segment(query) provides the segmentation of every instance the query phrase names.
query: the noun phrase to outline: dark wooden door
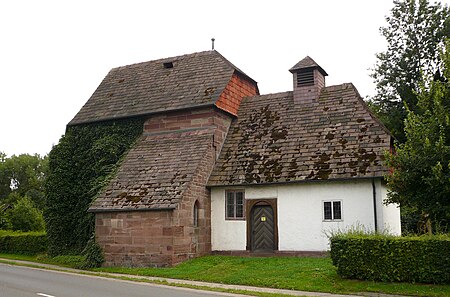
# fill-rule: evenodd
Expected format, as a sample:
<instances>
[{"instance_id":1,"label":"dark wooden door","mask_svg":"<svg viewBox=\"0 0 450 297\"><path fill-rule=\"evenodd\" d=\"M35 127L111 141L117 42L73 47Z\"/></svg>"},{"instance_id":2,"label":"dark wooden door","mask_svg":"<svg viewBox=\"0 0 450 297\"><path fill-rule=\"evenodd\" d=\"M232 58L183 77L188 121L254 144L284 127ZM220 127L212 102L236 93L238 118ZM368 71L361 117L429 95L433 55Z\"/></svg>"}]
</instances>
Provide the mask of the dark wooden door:
<instances>
[{"instance_id":1,"label":"dark wooden door","mask_svg":"<svg viewBox=\"0 0 450 297\"><path fill-rule=\"evenodd\" d=\"M251 247L252 251L273 251L275 248L274 215L273 208L268 205L257 205L252 208L251 223Z\"/></svg>"}]
</instances>

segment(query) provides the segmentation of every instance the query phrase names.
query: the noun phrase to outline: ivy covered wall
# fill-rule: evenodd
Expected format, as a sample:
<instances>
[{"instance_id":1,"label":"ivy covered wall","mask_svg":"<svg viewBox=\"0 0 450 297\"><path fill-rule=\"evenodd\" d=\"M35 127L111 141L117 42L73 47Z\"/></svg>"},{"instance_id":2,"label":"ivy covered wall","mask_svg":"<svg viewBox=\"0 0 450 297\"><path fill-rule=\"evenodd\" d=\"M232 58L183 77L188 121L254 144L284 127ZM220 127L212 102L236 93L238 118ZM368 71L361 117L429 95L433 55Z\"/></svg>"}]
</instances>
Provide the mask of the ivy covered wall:
<instances>
[{"instance_id":1,"label":"ivy covered wall","mask_svg":"<svg viewBox=\"0 0 450 297\"><path fill-rule=\"evenodd\" d=\"M49 154L49 173L45 187L46 193L46 207L44 213L47 228L49 251L49 255L80 254L94 231L94 215L87 212L90 204L115 171L123 156L142 133L144 120L139 118L80 125L68 127L65 134Z\"/></svg>"}]
</instances>

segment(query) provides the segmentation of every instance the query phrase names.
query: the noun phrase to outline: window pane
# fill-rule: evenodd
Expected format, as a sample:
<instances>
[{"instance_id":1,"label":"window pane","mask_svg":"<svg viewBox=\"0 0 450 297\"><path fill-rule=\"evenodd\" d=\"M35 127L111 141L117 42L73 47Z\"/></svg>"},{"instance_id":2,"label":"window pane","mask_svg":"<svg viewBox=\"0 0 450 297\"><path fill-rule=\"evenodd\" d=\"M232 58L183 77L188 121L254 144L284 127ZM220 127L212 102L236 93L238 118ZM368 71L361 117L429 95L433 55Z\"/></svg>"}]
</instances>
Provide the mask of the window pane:
<instances>
[{"instance_id":1,"label":"window pane","mask_svg":"<svg viewBox=\"0 0 450 297\"><path fill-rule=\"evenodd\" d=\"M238 205L242 205L244 204L243 193L244 192L237 192L235 193L236 197L236 204Z\"/></svg>"},{"instance_id":2,"label":"window pane","mask_svg":"<svg viewBox=\"0 0 450 297\"><path fill-rule=\"evenodd\" d=\"M243 212L244 208L243 205L236 205L236 218L243 218L244 216L244 210Z\"/></svg>"},{"instance_id":3,"label":"window pane","mask_svg":"<svg viewBox=\"0 0 450 297\"><path fill-rule=\"evenodd\" d=\"M234 193L232 192L227 192L227 205L234 205L235 201L234 203Z\"/></svg>"},{"instance_id":4,"label":"window pane","mask_svg":"<svg viewBox=\"0 0 450 297\"><path fill-rule=\"evenodd\" d=\"M227 205L227 217L229 218L233 218L235 217L234 212L234 205Z\"/></svg>"},{"instance_id":5,"label":"window pane","mask_svg":"<svg viewBox=\"0 0 450 297\"><path fill-rule=\"evenodd\" d=\"M245 206L244 192L242 191L227 191L226 194L226 218L229 219L244 218L245 216L244 210Z\"/></svg>"},{"instance_id":6,"label":"window pane","mask_svg":"<svg viewBox=\"0 0 450 297\"><path fill-rule=\"evenodd\" d=\"M332 215L331 202L324 202L324 219L327 220L332 220Z\"/></svg>"},{"instance_id":7,"label":"window pane","mask_svg":"<svg viewBox=\"0 0 450 297\"><path fill-rule=\"evenodd\" d=\"M342 219L341 218L341 203L340 201L337 201L333 202L333 219L338 220Z\"/></svg>"}]
</instances>

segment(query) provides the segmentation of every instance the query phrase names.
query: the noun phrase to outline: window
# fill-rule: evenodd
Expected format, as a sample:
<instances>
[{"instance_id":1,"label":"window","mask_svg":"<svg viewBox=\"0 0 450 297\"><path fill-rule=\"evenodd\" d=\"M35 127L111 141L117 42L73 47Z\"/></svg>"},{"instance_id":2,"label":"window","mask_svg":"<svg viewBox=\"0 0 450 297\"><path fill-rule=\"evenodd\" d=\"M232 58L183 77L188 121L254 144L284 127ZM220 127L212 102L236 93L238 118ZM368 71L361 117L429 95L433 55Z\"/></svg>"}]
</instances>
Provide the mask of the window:
<instances>
[{"instance_id":1,"label":"window","mask_svg":"<svg viewBox=\"0 0 450 297\"><path fill-rule=\"evenodd\" d=\"M199 212L198 201L196 201L194 205L193 212L193 223L194 227L199 227L199 220L198 222L199 218L198 218L199 216Z\"/></svg>"},{"instance_id":2,"label":"window","mask_svg":"<svg viewBox=\"0 0 450 297\"><path fill-rule=\"evenodd\" d=\"M342 202L340 201L324 201L323 204L323 212L324 216L323 217L325 221L342 220Z\"/></svg>"},{"instance_id":3,"label":"window","mask_svg":"<svg viewBox=\"0 0 450 297\"><path fill-rule=\"evenodd\" d=\"M226 191L226 219L244 219L244 192L242 191Z\"/></svg>"}]
</instances>

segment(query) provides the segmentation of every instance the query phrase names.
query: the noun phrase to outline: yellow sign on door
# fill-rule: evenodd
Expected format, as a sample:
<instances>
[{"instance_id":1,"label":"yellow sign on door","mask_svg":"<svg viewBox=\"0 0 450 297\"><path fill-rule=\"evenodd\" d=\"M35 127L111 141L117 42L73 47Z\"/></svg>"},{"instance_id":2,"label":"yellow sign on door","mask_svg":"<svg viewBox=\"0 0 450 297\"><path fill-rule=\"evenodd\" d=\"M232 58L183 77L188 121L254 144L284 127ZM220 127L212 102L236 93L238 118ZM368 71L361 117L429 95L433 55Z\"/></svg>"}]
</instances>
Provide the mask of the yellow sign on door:
<instances>
[{"instance_id":1,"label":"yellow sign on door","mask_svg":"<svg viewBox=\"0 0 450 297\"><path fill-rule=\"evenodd\" d=\"M266 217L265 216L261 216L261 221L264 222L266 221Z\"/></svg>"}]
</instances>

